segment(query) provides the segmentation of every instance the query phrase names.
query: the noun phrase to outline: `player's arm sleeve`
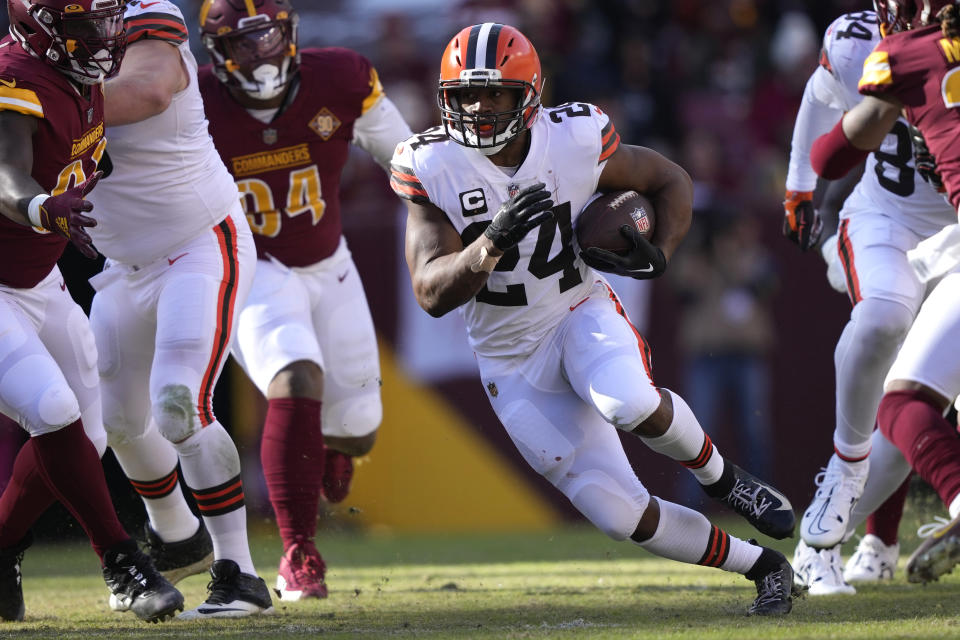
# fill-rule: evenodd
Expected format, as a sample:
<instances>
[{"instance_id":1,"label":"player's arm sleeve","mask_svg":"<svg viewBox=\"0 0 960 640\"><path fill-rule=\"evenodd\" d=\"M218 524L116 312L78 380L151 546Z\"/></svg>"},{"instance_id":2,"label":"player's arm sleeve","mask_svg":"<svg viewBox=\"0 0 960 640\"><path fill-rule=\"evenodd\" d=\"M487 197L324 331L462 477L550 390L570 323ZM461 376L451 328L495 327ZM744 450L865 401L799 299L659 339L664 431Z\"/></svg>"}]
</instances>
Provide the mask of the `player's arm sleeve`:
<instances>
[{"instance_id":1,"label":"player's arm sleeve","mask_svg":"<svg viewBox=\"0 0 960 640\"><path fill-rule=\"evenodd\" d=\"M824 94L829 92L828 85L835 81L826 69L819 67L808 80L794 126L792 140L788 172L786 180L786 189L801 192L813 191L816 185L817 176L810 164L810 149L815 139L827 132L842 117L843 111L832 106L824 99Z\"/></svg>"},{"instance_id":2,"label":"player's arm sleeve","mask_svg":"<svg viewBox=\"0 0 960 640\"><path fill-rule=\"evenodd\" d=\"M620 138L615 128L612 120L608 117L604 116L606 121L602 124L600 132L600 151L597 164L601 165L618 149L620 142Z\"/></svg>"},{"instance_id":3,"label":"player's arm sleeve","mask_svg":"<svg viewBox=\"0 0 960 640\"><path fill-rule=\"evenodd\" d=\"M160 0L148 10L140 13L128 15L125 20L125 25L128 45L143 39L154 39L168 42L176 47L188 40L188 31L181 12L178 7L168 0Z\"/></svg>"},{"instance_id":4,"label":"player's arm sleeve","mask_svg":"<svg viewBox=\"0 0 960 640\"><path fill-rule=\"evenodd\" d=\"M412 132L393 102L381 92L379 98L354 122L354 135L353 142L372 155L375 160L386 170L391 171L391 161L398 144L411 136Z\"/></svg>"},{"instance_id":5,"label":"player's arm sleeve","mask_svg":"<svg viewBox=\"0 0 960 640\"><path fill-rule=\"evenodd\" d=\"M414 167L414 159L412 150L409 144L403 143L396 148L396 152L393 154L389 169L390 177L390 186L397 195L403 199L412 201L419 204L431 203L425 187L416 174Z\"/></svg>"}]
</instances>

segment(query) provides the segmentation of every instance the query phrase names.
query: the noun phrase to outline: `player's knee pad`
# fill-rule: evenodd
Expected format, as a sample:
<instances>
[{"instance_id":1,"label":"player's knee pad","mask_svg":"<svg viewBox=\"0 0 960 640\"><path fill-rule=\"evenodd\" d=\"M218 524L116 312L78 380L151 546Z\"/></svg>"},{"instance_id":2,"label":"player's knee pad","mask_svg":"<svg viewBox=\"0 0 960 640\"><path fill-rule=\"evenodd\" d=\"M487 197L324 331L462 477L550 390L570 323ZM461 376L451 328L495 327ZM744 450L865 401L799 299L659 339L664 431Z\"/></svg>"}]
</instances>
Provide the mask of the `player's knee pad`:
<instances>
[{"instance_id":1,"label":"player's knee pad","mask_svg":"<svg viewBox=\"0 0 960 640\"><path fill-rule=\"evenodd\" d=\"M325 434L343 437L360 437L368 435L378 429L382 421L383 415L383 407L378 387L376 392L358 395L331 403L329 407L324 406L323 429Z\"/></svg>"},{"instance_id":2,"label":"player's knee pad","mask_svg":"<svg viewBox=\"0 0 960 640\"><path fill-rule=\"evenodd\" d=\"M49 432L72 423L80 418L80 408L77 398L53 360L49 357L37 354L24 357L12 365L4 374L0 383L5 391L5 402L26 419L29 430L32 434Z\"/></svg>"},{"instance_id":3,"label":"player's knee pad","mask_svg":"<svg viewBox=\"0 0 960 640\"><path fill-rule=\"evenodd\" d=\"M662 402L658 391L651 383L640 361L635 358L620 357L595 370L589 377L589 385L590 401L605 419L619 429L629 430L652 414Z\"/></svg>"},{"instance_id":4,"label":"player's knee pad","mask_svg":"<svg viewBox=\"0 0 960 640\"><path fill-rule=\"evenodd\" d=\"M521 399L508 404L499 415L508 433L521 455L534 471L543 476L554 485L558 484L573 464L576 451L573 445L547 417L543 415L535 405L527 400Z\"/></svg>"},{"instance_id":5,"label":"player's knee pad","mask_svg":"<svg viewBox=\"0 0 960 640\"><path fill-rule=\"evenodd\" d=\"M201 429L197 412L195 396L187 386L173 384L162 387L152 400L152 414L160 433L168 440L175 444L183 441Z\"/></svg>"},{"instance_id":6,"label":"player's knee pad","mask_svg":"<svg viewBox=\"0 0 960 640\"><path fill-rule=\"evenodd\" d=\"M568 474L557 486L567 496L577 509L597 527L612 539L619 541L626 540L636 529L638 523L650 500L650 493L639 483L629 491L623 487L611 476L599 469L590 469L577 474Z\"/></svg>"},{"instance_id":7,"label":"player's knee pad","mask_svg":"<svg viewBox=\"0 0 960 640\"><path fill-rule=\"evenodd\" d=\"M900 303L878 298L867 298L860 301L853 310L852 317L855 323L855 336L865 352L890 357L898 350L915 318L913 311Z\"/></svg>"}]
</instances>

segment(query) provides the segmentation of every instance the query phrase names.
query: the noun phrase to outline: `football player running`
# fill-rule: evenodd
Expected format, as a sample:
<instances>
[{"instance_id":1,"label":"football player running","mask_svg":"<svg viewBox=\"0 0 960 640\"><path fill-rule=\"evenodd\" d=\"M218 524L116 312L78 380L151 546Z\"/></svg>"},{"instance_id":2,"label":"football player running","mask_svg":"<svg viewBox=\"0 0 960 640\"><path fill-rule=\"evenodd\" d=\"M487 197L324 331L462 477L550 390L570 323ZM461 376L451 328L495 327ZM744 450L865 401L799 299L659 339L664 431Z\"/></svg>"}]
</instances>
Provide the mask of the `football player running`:
<instances>
[{"instance_id":1,"label":"football player running","mask_svg":"<svg viewBox=\"0 0 960 640\"><path fill-rule=\"evenodd\" d=\"M630 322L611 287L596 269L643 279L659 276L691 224L692 184L685 170L650 149L622 144L609 116L593 105L575 102L545 109L540 102L544 80L536 50L521 32L508 25L484 23L457 32L443 54L438 96L442 125L408 139L398 147L391 169L391 184L408 206L406 252L414 293L421 306L433 316L461 310L491 404L523 458L567 497L595 526L617 541L631 540L657 556L739 572L755 582L758 596L748 611L763 615L785 615L792 607L793 571L782 553L731 536L688 508L652 496L633 472L617 434L618 429L639 436L648 447L687 466L709 495L731 506L762 532L780 539L793 534L794 516L789 502L776 490L722 457L681 397L652 383L649 347ZM629 188L650 196L658 216L653 245L626 225L621 230L635 248L625 257L593 247L578 254L573 241L573 222L593 193Z\"/></svg>"},{"instance_id":2,"label":"football player running","mask_svg":"<svg viewBox=\"0 0 960 640\"><path fill-rule=\"evenodd\" d=\"M342 233L339 185L351 142L370 153L387 170L394 148L412 132L384 93L374 67L361 55L344 48L299 49L297 39L298 16L288 0L206 0L200 10L201 37L213 63L200 69L200 88L215 145L237 183L259 254L255 278L245 305L239 311L233 354L268 401L261 443L262 468L285 551L278 569L277 591L283 601L326 597L325 564L314 543L319 499L337 503L346 498L353 470L352 458L371 451L382 416L379 361L375 330L359 276Z\"/></svg>"},{"instance_id":3,"label":"football player running","mask_svg":"<svg viewBox=\"0 0 960 640\"><path fill-rule=\"evenodd\" d=\"M20 564L31 539L30 526L58 499L82 525L101 561L103 577L112 594L146 621L162 621L183 608L183 596L161 575L119 524L99 460L108 442L102 425L94 339L84 312L70 297L56 262L69 241L87 256L97 257L87 231L95 225L87 197L102 174L97 169L105 150L102 80L118 71L126 44L120 0L7 0L11 34L0 41L0 353L0 412L17 421L30 436L15 459L11 477L0 499L0 620L23 620L25 612Z\"/></svg>"},{"instance_id":4,"label":"football player running","mask_svg":"<svg viewBox=\"0 0 960 640\"><path fill-rule=\"evenodd\" d=\"M940 171L940 176L954 210L960 205L960 111L960 10L953 0L877 0L875 7L884 37L865 61L858 89L865 97L828 133L818 138L811 149L811 165L825 179L837 179L879 146L902 112L909 122L919 129ZM935 489L954 519L918 547L907 562L907 578L913 582L928 582L951 570L960 559L960 441L943 414L960 392L960 365L955 335L960 326L960 225L954 223L920 244L908 256L923 281L943 276L924 302L887 376L878 414L879 429L900 450L913 469Z\"/></svg>"},{"instance_id":5,"label":"football player running","mask_svg":"<svg viewBox=\"0 0 960 640\"><path fill-rule=\"evenodd\" d=\"M811 596L855 592L849 582L893 578L899 550L897 528L900 520L910 467L898 450L874 427L883 389L883 380L929 288L916 275L907 258L907 251L956 220L956 212L914 166L910 126L901 116L877 150L869 155L860 179L839 212L839 230L824 242L821 250L830 270L843 274L837 287L848 294L854 309L835 349L836 377L836 423L833 439L834 454L816 479L817 493L801 520L800 537L793 563L798 579L808 585ZM825 32L819 67L810 77L795 124L785 202L784 231L805 250L816 245L820 219L811 202L817 178L808 160L813 139L826 132L863 97L856 91L865 60L881 37L877 17L873 10L840 15ZM841 544L881 502L884 511L867 519L866 533L843 573L840 564ZM834 190L841 180L827 185Z\"/></svg>"},{"instance_id":6,"label":"football player running","mask_svg":"<svg viewBox=\"0 0 960 640\"><path fill-rule=\"evenodd\" d=\"M228 354L236 314L252 283L255 259L252 235L239 203L237 189L209 138L198 82L181 12L170 0L135 1L127 3L124 17L129 41L122 71L106 85L106 121L114 172L92 196L99 225L90 232L97 247L108 259L105 270L90 280L96 290L90 316L98 348L105 428L120 465L143 500L149 517L146 540L159 568L175 580L210 567L209 595L205 603L180 615L185 618L237 617L272 612L272 600L264 581L257 577L248 546L244 497L237 447L212 411L212 391ZM202 523L190 512L178 483L178 463L202 517Z\"/></svg>"}]
</instances>

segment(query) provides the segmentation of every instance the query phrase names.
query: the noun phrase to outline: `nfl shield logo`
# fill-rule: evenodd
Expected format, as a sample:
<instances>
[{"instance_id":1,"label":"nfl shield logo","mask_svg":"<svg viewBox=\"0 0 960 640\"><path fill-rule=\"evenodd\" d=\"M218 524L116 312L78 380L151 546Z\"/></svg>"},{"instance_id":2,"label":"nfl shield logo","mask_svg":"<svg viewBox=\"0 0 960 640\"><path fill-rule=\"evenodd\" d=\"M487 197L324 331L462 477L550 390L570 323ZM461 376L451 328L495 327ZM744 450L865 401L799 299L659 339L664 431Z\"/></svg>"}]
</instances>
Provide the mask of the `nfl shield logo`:
<instances>
[{"instance_id":1,"label":"nfl shield logo","mask_svg":"<svg viewBox=\"0 0 960 640\"><path fill-rule=\"evenodd\" d=\"M638 230L642 233L648 232L650 228L649 218L644 207L633 209L635 210L630 214Z\"/></svg>"},{"instance_id":2,"label":"nfl shield logo","mask_svg":"<svg viewBox=\"0 0 960 640\"><path fill-rule=\"evenodd\" d=\"M496 384L493 382L488 382L487 387L489 392L492 397L497 397L498 395L498 390Z\"/></svg>"},{"instance_id":3,"label":"nfl shield logo","mask_svg":"<svg viewBox=\"0 0 960 640\"><path fill-rule=\"evenodd\" d=\"M512 198L516 196L520 189L519 185L514 183L510 183L507 188L508 192L508 198Z\"/></svg>"},{"instance_id":4,"label":"nfl shield logo","mask_svg":"<svg viewBox=\"0 0 960 640\"><path fill-rule=\"evenodd\" d=\"M263 130L262 135L263 142L268 145L271 145L276 143L278 139L278 131L272 128L268 128Z\"/></svg>"},{"instance_id":5,"label":"nfl shield logo","mask_svg":"<svg viewBox=\"0 0 960 640\"><path fill-rule=\"evenodd\" d=\"M92 121L94 113L94 108L92 107L87 110L87 118L88 124L92 123Z\"/></svg>"}]
</instances>

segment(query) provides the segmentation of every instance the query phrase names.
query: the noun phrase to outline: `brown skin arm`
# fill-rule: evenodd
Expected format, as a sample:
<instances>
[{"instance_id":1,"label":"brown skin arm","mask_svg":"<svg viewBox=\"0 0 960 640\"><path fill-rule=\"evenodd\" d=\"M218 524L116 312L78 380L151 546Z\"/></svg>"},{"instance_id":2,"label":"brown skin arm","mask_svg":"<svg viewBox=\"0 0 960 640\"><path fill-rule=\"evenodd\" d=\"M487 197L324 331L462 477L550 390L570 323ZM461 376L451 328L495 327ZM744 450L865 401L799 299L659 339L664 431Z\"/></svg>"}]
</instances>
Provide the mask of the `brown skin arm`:
<instances>
[{"instance_id":1,"label":"brown skin arm","mask_svg":"<svg viewBox=\"0 0 960 640\"><path fill-rule=\"evenodd\" d=\"M689 230L692 219L693 187L692 180L684 169L657 152L645 147L621 144L613 155L608 159L598 182L598 190L602 192L630 189L648 196L656 212L656 224L652 243L661 249L668 262Z\"/></svg>"},{"instance_id":2,"label":"brown skin arm","mask_svg":"<svg viewBox=\"0 0 960 640\"><path fill-rule=\"evenodd\" d=\"M32 226L27 216L27 208L30 202L35 196L46 192L31 176L33 160L32 153L32 138L37 130L38 125L35 117L11 111L0 111L0 213L17 223L27 226Z\"/></svg>"},{"instance_id":3,"label":"brown skin arm","mask_svg":"<svg viewBox=\"0 0 960 640\"><path fill-rule=\"evenodd\" d=\"M851 144L858 149L867 150L873 150L880 146L884 138L890 131L902 111L902 104L897 98L890 96L865 96L862 101L844 115L842 121L843 132Z\"/></svg>"},{"instance_id":4,"label":"brown skin arm","mask_svg":"<svg viewBox=\"0 0 960 640\"><path fill-rule=\"evenodd\" d=\"M499 256L502 252L494 247L493 242L483 234L467 247L463 246L461 238L442 210L430 203L421 204L405 200L408 211L405 242L405 253L415 296L419 304L433 317L440 317L470 300L484 285L488 277L486 272L472 272L471 265L479 262L481 248L486 247L488 255Z\"/></svg>"},{"instance_id":5,"label":"brown skin arm","mask_svg":"<svg viewBox=\"0 0 960 640\"><path fill-rule=\"evenodd\" d=\"M178 49L167 42L144 38L128 46L118 75L105 83L105 125L110 126L123 125L138 122L163 112L169 105L174 95L187 87L189 79Z\"/></svg>"}]
</instances>

